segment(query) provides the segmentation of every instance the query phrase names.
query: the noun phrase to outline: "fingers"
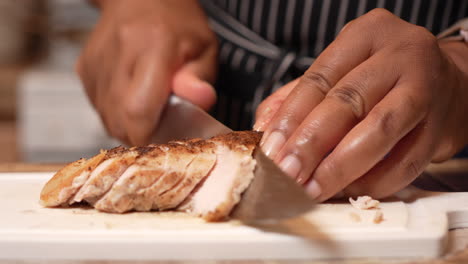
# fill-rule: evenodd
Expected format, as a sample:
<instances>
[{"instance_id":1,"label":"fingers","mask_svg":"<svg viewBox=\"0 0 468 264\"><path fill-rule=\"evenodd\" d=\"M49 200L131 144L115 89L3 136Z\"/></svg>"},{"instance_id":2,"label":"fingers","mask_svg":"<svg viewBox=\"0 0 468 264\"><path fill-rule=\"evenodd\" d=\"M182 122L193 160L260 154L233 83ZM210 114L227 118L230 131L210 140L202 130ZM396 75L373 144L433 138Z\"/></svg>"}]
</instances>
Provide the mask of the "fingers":
<instances>
[{"instance_id":1,"label":"fingers","mask_svg":"<svg viewBox=\"0 0 468 264\"><path fill-rule=\"evenodd\" d=\"M378 199L387 197L392 194L402 189L408 185L418 176L422 173L424 169L429 163L435 148L433 142L435 141L431 132L432 128L428 128L426 121L421 123L397 144L388 157L381 161L367 173L347 187L344 191L347 196L369 195ZM320 199L325 199L325 196Z\"/></svg>"},{"instance_id":2,"label":"fingers","mask_svg":"<svg viewBox=\"0 0 468 264\"><path fill-rule=\"evenodd\" d=\"M258 107L256 111L256 121L253 127L254 130L259 131L263 131L268 124L274 116L292 90L299 82L299 78L294 80L281 87L274 93L269 96L263 101L261 103Z\"/></svg>"},{"instance_id":3,"label":"fingers","mask_svg":"<svg viewBox=\"0 0 468 264\"><path fill-rule=\"evenodd\" d=\"M360 177L365 174L389 153L396 144L424 118L427 113L428 105L424 102L423 97L415 93L407 92L413 90L405 84L401 84L391 90L389 94L380 102L374 107L364 120L355 126L340 142L336 147L320 164L317 168L306 188L307 190L311 186L310 192L317 192L316 188L320 187L320 194L315 193L321 201L329 198Z\"/></svg>"},{"instance_id":4,"label":"fingers","mask_svg":"<svg viewBox=\"0 0 468 264\"><path fill-rule=\"evenodd\" d=\"M216 101L216 92L213 86L209 83L200 78L189 70L181 70L175 75L174 80L174 93L179 96L189 101L203 109L208 111L211 107Z\"/></svg>"},{"instance_id":5,"label":"fingers","mask_svg":"<svg viewBox=\"0 0 468 264\"><path fill-rule=\"evenodd\" d=\"M319 104L330 90L344 76L354 68L370 57L374 49L373 44L369 39L368 32L364 32L361 37L357 38L352 30L344 30L338 37L317 59L305 73L301 78L297 86L293 89L265 129L265 133L261 145L265 152L270 158L274 159L282 146L302 122L307 115Z\"/></svg>"},{"instance_id":6,"label":"fingers","mask_svg":"<svg viewBox=\"0 0 468 264\"><path fill-rule=\"evenodd\" d=\"M393 61L384 60L386 54L377 54L350 72L331 89L325 98L304 120L291 135L279 152L275 160L285 172L302 183L306 182L319 163L342 139L358 122L363 119L366 115L387 93L393 86L399 76L393 65Z\"/></svg>"},{"instance_id":7,"label":"fingers","mask_svg":"<svg viewBox=\"0 0 468 264\"><path fill-rule=\"evenodd\" d=\"M120 51L120 56L116 60L115 65L108 65L107 70L100 73L99 80L95 94L95 107L101 115L101 119L106 127L109 134L113 137L118 139L124 143L130 145L127 130L123 121L125 118L125 112L123 106L125 106L125 99L132 81L132 78L139 52L135 49L131 48L125 48Z\"/></svg>"},{"instance_id":8,"label":"fingers","mask_svg":"<svg viewBox=\"0 0 468 264\"><path fill-rule=\"evenodd\" d=\"M379 51L391 46L397 46L394 41L389 41L389 36L402 37L401 29L410 25L384 9L376 9L355 20L339 34L335 41L331 43L302 77L298 85L293 90L265 129L265 133L261 143L262 147L267 155L274 159L282 146L302 122L307 115L316 107L330 90L346 74ZM402 38L407 39L412 36L406 35Z\"/></svg>"},{"instance_id":9,"label":"fingers","mask_svg":"<svg viewBox=\"0 0 468 264\"><path fill-rule=\"evenodd\" d=\"M187 63L175 74L173 82L173 92L177 95L190 101L205 110L209 110L216 101L216 91L210 83L214 81L216 73L216 68L217 64L216 62L217 50L215 46L206 50L203 55Z\"/></svg>"},{"instance_id":10,"label":"fingers","mask_svg":"<svg viewBox=\"0 0 468 264\"><path fill-rule=\"evenodd\" d=\"M153 131L157 125L159 118L170 92L171 79L177 67L180 62L175 61L171 45L161 45L161 46L146 53L138 59L135 66L130 84L126 93L120 95L125 98L120 98L125 104L120 108L124 111L122 122L127 132L130 143L134 145L145 145L149 140Z\"/></svg>"}]
</instances>

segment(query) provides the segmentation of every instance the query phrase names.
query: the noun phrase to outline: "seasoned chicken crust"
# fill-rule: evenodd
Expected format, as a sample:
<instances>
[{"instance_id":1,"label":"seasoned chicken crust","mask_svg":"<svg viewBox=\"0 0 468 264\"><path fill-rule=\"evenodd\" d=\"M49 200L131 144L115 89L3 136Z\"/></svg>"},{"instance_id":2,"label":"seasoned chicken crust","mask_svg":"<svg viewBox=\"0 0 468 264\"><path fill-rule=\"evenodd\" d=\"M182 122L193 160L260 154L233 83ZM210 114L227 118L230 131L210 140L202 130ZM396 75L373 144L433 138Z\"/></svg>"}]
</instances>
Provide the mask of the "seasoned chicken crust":
<instances>
[{"instance_id":1,"label":"seasoned chicken crust","mask_svg":"<svg viewBox=\"0 0 468 264\"><path fill-rule=\"evenodd\" d=\"M41 204L48 207L64 206L78 202L85 201L99 210L112 213L121 213L130 211L171 210L184 211L202 217L208 221L217 221L225 219L240 200L242 195L254 177L255 162L252 155L262 136L262 132L246 131L238 131L216 136L210 139L191 139L172 141L165 144L151 144L147 146L129 148L119 147L102 152L88 160L83 159L70 163L55 174L43 188L40 199Z\"/></svg>"}]
</instances>

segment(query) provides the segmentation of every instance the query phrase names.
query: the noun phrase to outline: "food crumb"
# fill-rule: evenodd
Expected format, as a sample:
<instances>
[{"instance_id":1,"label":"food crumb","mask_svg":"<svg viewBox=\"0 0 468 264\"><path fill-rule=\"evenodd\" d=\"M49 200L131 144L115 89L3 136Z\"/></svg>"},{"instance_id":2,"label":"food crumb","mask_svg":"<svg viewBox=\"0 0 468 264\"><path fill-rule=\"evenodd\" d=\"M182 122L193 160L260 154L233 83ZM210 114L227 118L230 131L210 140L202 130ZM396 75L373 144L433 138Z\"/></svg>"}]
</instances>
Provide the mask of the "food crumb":
<instances>
[{"instance_id":1,"label":"food crumb","mask_svg":"<svg viewBox=\"0 0 468 264\"><path fill-rule=\"evenodd\" d=\"M379 224L380 223L384 220L383 218L383 214L381 210L376 210L374 216L373 221L375 224Z\"/></svg>"},{"instance_id":2,"label":"food crumb","mask_svg":"<svg viewBox=\"0 0 468 264\"><path fill-rule=\"evenodd\" d=\"M378 200L373 199L369 196L360 196L355 200L353 200L350 196L349 201L353 207L363 210L374 209L378 208L378 207L380 203Z\"/></svg>"},{"instance_id":3,"label":"food crumb","mask_svg":"<svg viewBox=\"0 0 468 264\"><path fill-rule=\"evenodd\" d=\"M350 212L350 214L349 215L351 219L355 222L361 222L361 218L358 214L354 212Z\"/></svg>"}]
</instances>

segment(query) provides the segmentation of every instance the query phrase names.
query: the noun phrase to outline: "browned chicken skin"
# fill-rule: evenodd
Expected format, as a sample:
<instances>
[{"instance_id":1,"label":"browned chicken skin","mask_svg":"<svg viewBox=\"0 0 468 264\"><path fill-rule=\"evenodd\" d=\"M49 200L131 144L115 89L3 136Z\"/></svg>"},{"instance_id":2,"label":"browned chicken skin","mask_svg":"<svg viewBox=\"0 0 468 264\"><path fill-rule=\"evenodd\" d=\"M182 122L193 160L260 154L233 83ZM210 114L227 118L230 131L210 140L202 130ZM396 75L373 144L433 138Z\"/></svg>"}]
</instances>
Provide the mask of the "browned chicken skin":
<instances>
[{"instance_id":1,"label":"browned chicken skin","mask_svg":"<svg viewBox=\"0 0 468 264\"><path fill-rule=\"evenodd\" d=\"M239 202L242 193L249 185L253 177L253 172L256 164L252 154L261 137L261 133L250 131L240 131L214 137L208 140L194 139L174 141L164 144L129 149L120 147L108 151L104 151L89 160L79 160L68 165L58 172L54 176L45 186L41 194L41 204L51 207L85 201L99 210L107 212L120 213L131 211L168 210L172 209L185 211L204 218L209 221L217 221L226 218L234 207Z\"/></svg>"}]
</instances>

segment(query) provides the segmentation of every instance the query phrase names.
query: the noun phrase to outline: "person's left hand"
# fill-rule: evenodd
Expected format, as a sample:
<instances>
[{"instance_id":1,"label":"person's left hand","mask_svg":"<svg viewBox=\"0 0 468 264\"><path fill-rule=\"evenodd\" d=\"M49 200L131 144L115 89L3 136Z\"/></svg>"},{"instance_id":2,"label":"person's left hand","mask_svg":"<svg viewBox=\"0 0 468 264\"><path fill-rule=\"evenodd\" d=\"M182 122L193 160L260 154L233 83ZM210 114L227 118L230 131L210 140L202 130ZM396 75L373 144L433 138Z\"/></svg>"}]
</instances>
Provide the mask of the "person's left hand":
<instances>
[{"instance_id":1,"label":"person's left hand","mask_svg":"<svg viewBox=\"0 0 468 264\"><path fill-rule=\"evenodd\" d=\"M323 201L342 191L346 196L353 196L367 194L377 198L388 196L403 188L416 178L431 161L441 161L449 158L467 143L467 102L466 86L468 79L431 33L425 29L405 22L384 9L376 9L348 24L333 43L323 52L301 78L285 86L264 101L257 110L256 129L263 130L262 148L286 173L298 180L313 198Z\"/></svg>"}]
</instances>

